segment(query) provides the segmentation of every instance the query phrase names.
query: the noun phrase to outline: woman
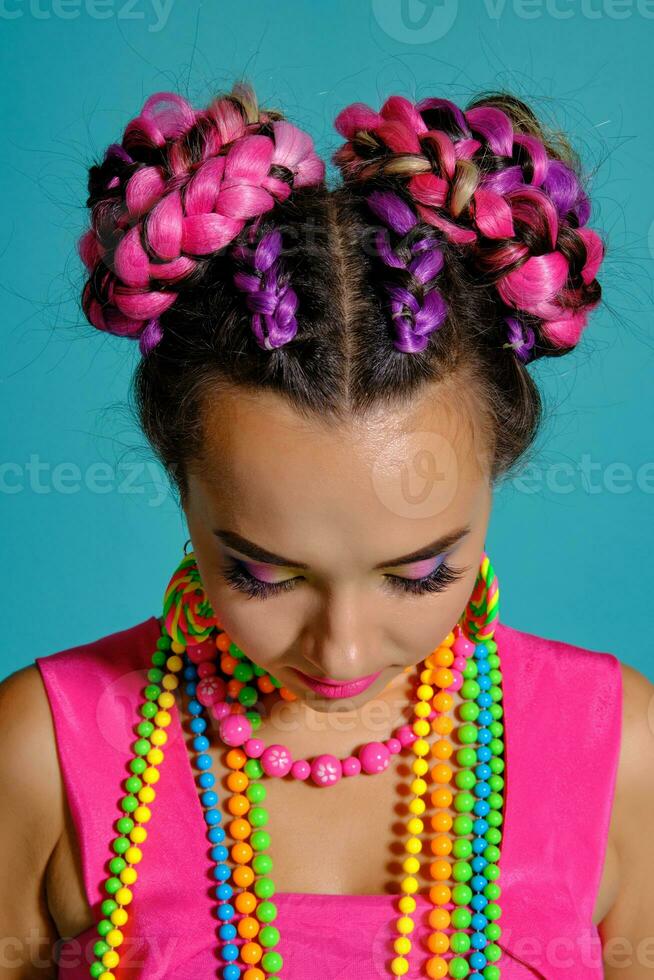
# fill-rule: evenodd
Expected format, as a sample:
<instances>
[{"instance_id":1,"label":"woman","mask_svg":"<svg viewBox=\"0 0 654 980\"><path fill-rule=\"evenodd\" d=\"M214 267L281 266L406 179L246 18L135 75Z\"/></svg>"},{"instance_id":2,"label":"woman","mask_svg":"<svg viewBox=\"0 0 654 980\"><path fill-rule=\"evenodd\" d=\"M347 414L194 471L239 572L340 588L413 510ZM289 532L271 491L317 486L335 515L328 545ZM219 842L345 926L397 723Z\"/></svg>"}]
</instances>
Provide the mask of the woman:
<instances>
[{"instance_id":1,"label":"woman","mask_svg":"<svg viewBox=\"0 0 654 980\"><path fill-rule=\"evenodd\" d=\"M338 115L340 186L330 189L310 138L273 111L260 109L251 86L239 83L200 112L174 93L156 93L89 174L90 227L79 244L88 275L82 307L94 327L140 341L135 390L141 425L179 492L193 546L170 576L161 614L85 645L42 657L1 685L5 807L2 839L4 935L18 938L6 952L7 976L221 978L528 977L654 976L645 944L653 935L654 842L643 830L654 820L654 744L648 715L653 687L615 656L517 630L499 621L499 581L485 546L494 485L524 458L537 433L542 407L528 364L573 351L599 298L603 239L587 226L590 210L577 158L565 139L547 132L526 104L506 93L489 93L462 110L447 99L388 98L379 113L358 103ZM34 934L58 947L35 957ZM546 601L547 572L536 596Z\"/></svg>"}]
</instances>

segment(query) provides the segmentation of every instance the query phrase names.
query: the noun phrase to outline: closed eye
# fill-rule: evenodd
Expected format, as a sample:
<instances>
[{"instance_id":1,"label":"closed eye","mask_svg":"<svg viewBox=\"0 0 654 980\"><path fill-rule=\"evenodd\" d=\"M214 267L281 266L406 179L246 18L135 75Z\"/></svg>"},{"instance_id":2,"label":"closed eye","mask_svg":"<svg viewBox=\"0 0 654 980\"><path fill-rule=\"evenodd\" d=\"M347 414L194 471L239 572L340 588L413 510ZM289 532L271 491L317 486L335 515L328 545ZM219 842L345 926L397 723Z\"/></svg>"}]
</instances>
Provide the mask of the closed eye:
<instances>
[{"instance_id":1,"label":"closed eye","mask_svg":"<svg viewBox=\"0 0 654 980\"><path fill-rule=\"evenodd\" d=\"M429 575L416 579L407 578L391 574L384 574L384 588L394 593L420 595L444 591L449 586L460 579L467 572L469 568L455 569L443 561ZM252 575L238 559L230 558L221 574L230 587L245 594L250 598L265 599L293 589L303 580L303 575L275 583L266 583Z\"/></svg>"}]
</instances>

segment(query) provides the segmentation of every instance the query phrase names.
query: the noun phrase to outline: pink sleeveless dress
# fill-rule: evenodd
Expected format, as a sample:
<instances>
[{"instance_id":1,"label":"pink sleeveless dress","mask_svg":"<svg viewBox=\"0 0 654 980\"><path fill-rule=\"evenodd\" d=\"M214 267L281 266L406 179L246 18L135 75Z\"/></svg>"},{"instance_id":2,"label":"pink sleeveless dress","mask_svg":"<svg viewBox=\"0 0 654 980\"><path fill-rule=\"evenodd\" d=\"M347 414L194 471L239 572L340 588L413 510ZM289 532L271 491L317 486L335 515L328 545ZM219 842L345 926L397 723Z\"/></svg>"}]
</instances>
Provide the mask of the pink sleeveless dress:
<instances>
[{"instance_id":1,"label":"pink sleeveless dress","mask_svg":"<svg viewBox=\"0 0 654 980\"><path fill-rule=\"evenodd\" d=\"M600 936L591 921L605 856L621 738L621 670L617 657L526 633L499 623L496 632L504 679L505 745L505 820L500 865L503 980L524 980L529 977L599 980L603 975ZM158 619L153 616L138 624L92 642L36 659L52 711L64 783L80 845L84 886L88 903L98 918L118 808L146 671L159 634ZM205 980L222 975L216 936L218 924L204 818L179 716L174 712L137 884L116 976L138 980ZM390 977L397 895L342 896L326 894L276 893L279 951L285 960L281 975L289 980L373 980ZM88 980L97 933L94 927L57 943L58 976L64 980ZM429 898L418 893L408 980L422 978L427 949Z\"/></svg>"}]
</instances>

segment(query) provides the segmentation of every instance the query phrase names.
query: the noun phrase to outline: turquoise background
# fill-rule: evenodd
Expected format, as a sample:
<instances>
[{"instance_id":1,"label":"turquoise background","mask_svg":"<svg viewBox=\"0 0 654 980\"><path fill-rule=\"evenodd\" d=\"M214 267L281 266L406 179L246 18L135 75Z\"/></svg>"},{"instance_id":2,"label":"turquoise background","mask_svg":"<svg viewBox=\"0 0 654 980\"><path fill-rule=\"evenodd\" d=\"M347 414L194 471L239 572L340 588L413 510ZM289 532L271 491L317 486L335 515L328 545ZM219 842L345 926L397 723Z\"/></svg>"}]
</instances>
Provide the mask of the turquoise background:
<instances>
[{"instance_id":1,"label":"turquoise background","mask_svg":"<svg viewBox=\"0 0 654 980\"><path fill-rule=\"evenodd\" d=\"M602 230L610 250L601 274L604 298L575 354L535 365L551 415L540 437L531 478L499 489L486 545L501 583L501 618L513 627L615 654L654 679L651 598L654 482L652 309L653 181L654 132L649 119L654 3L650 0L497 0L485 2L213 2L127 0L0 0L4 220L0 228L2 267L2 424L1 472L3 636L0 676L42 656L134 624L159 611L164 588L182 553L186 527L128 411L126 395L138 348L85 326L77 301L83 278L74 243L86 225L86 169L156 90L178 90L199 107L243 74L255 84L262 104L282 107L290 119L311 132L325 160L341 141L331 122L343 106L358 99L378 108L389 94L449 97L462 104L482 88L507 87L570 133L593 177L591 226Z\"/></svg>"}]
</instances>

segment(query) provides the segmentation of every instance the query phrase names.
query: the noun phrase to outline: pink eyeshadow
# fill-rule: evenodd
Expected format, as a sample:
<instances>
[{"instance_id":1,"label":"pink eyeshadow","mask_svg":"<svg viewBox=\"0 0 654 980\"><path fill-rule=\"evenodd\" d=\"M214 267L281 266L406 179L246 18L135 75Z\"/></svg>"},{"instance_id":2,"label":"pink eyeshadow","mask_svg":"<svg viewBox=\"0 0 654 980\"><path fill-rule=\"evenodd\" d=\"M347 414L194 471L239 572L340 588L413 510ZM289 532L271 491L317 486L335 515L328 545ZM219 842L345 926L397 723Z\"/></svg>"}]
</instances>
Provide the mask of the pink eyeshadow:
<instances>
[{"instance_id":1,"label":"pink eyeshadow","mask_svg":"<svg viewBox=\"0 0 654 980\"><path fill-rule=\"evenodd\" d=\"M443 556L436 556L417 563L413 564L408 572L403 572L402 577L413 579L418 579L426 577L434 571L443 560Z\"/></svg>"},{"instance_id":2,"label":"pink eyeshadow","mask_svg":"<svg viewBox=\"0 0 654 980\"><path fill-rule=\"evenodd\" d=\"M273 568L269 566L246 562L241 562L249 574L266 584L275 584L289 578L288 574L284 575L282 570Z\"/></svg>"}]
</instances>

